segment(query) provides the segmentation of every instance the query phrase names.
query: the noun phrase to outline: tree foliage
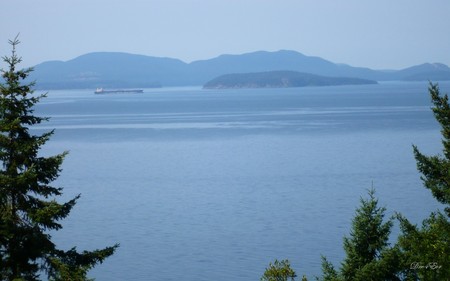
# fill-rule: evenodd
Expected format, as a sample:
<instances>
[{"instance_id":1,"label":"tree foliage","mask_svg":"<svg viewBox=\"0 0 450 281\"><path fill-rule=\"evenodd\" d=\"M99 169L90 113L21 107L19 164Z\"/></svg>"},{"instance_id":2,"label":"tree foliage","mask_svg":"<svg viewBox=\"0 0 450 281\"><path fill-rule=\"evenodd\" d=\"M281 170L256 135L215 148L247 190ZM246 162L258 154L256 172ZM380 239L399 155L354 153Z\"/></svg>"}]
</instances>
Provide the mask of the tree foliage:
<instances>
[{"instance_id":1,"label":"tree foliage","mask_svg":"<svg viewBox=\"0 0 450 281\"><path fill-rule=\"evenodd\" d=\"M341 274L345 280L372 280L384 280L391 279L390 272L385 272L382 266L384 265L383 259L386 259L389 255L388 241L393 223L391 218L386 222L383 221L386 209L383 207L378 207L378 199L375 198L375 190L369 190L369 199L361 199L360 204L352 223L352 229L349 237L344 237L344 249L346 253L346 258L342 265ZM379 278L373 278L376 274L380 275Z\"/></svg>"},{"instance_id":2,"label":"tree foliage","mask_svg":"<svg viewBox=\"0 0 450 281\"><path fill-rule=\"evenodd\" d=\"M296 276L297 276L294 270L291 268L289 260L283 260L281 261L275 260L274 263L269 263L269 264L260 280L263 281L287 281L289 280L294 281Z\"/></svg>"},{"instance_id":3,"label":"tree foliage","mask_svg":"<svg viewBox=\"0 0 450 281\"><path fill-rule=\"evenodd\" d=\"M322 277L321 279L317 278L318 280L329 281L339 281L340 279L339 275L337 271L331 262L328 261L325 256L322 256Z\"/></svg>"},{"instance_id":4,"label":"tree foliage","mask_svg":"<svg viewBox=\"0 0 450 281\"><path fill-rule=\"evenodd\" d=\"M372 189L368 191L369 199L360 199L360 207L356 210L356 214L352 222L352 228L350 232L350 236L344 238L344 248L346 256L339 271L324 257L322 257L322 270L323 274L321 280L327 281L346 280L381 280L397 280L396 273L398 269L398 255L396 249L389 247L388 241L393 223L392 218L384 222L385 208L378 206L378 201L375 196L375 191Z\"/></svg>"},{"instance_id":5,"label":"tree foliage","mask_svg":"<svg viewBox=\"0 0 450 281\"><path fill-rule=\"evenodd\" d=\"M419 172L422 174L421 178L423 181L425 187L431 191L436 200L446 206L445 210L448 217L450 217L450 107L447 94L441 95L438 85L430 83L429 92L434 106L432 110L436 119L441 126L441 130L443 147L443 155L426 156L420 152L417 146L413 146L414 154Z\"/></svg>"},{"instance_id":6,"label":"tree foliage","mask_svg":"<svg viewBox=\"0 0 450 281\"><path fill-rule=\"evenodd\" d=\"M421 178L426 188L429 189L436 200L444 205L444 212L438 211L432 212L428 218L423 221L421 227L413 224L402 215L398 215L402 232L398 240L398 244L402 252L403 269L402 274L409 280L449 280L450 278L450 202L450 107L447 94L441 95L438 85L430 83L429 91L433 105L432 110L436 119L441 126L443 149L442 155L427 156L421 153L417 146L413 146L413 150L419 172L422 174Z\"/></svg>"},{"instance_id":7,"label":"tree foliage","mask_svg":"<svg viewBox=\"0 0 450 281\"><path fill-rule=\"evenodd\" d=\"M67 251L59 250L52 241L49 231L56 231L62 228L60 221L67 217L81 195L79 195L65 203L60 203L55 199L62 194L63 188L53 186L52 182L59 176L64 158L67 152L48 157L39 156L40 148L52 137L53 131L47 132L40 135L34 135L30 133L30 128L49 119L34 115L34 106L46 95L35 95L32 89L35 83L23 83L33 69L31 68L18 70L17 68L22 59L16 55L16 48L19 43L17 37L10 41L12 48L11 56L2 58L9 69L1 71L4 83L0 85L0 245L0 280L38 280L41 273L46 272L51 280L86 280L86 272L112 254L118 245L95 251L79 253L74 249Z\"/></svg>"}]
</instances>

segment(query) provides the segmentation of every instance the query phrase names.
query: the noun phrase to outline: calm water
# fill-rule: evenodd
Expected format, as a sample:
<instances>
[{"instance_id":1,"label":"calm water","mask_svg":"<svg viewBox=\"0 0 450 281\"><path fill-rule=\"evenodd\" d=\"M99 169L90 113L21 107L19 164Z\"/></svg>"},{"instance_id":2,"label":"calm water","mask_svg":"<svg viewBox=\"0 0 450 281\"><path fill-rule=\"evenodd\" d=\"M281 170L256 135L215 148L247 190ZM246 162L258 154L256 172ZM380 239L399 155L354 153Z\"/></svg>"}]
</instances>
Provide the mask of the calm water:
<instances>
[{"instance_id":1,"label":"calm water","mask_svg":"<svg viewBox=\"0 0 450 281\"><path fill-rule=\"evenodd\" d=\"M288 259L299 275L305 274L310 277L320 274L320 256L325 255L338 266L343 257L342 238L349 233L351 221L360 198L373 183L381 204L387 207L389 215L398 210L415 222L419 222L439 206L422 185L415 166L411 145L416 143L424 153L437 153L441 150L439 128L432 115L426 83L386 83L378 85L310 88L243 90L203 90L195 88L151 89L139 94L94 95L92 90L54 91L37 107L38 113L52 118L39 129L56 129L55 135L45 148L44 153L52 154L70 150L57 184L65 188L64 200L81 193L82 198L64 224L64 229L52 235L66 249L76 245L79 250L99 248L119 242L121 246L115 255L90 273L98 280L259 280L269 262L275 259ZM450 83L440 83L441 90L449 92Z\"/></svg>"}]
</instances>

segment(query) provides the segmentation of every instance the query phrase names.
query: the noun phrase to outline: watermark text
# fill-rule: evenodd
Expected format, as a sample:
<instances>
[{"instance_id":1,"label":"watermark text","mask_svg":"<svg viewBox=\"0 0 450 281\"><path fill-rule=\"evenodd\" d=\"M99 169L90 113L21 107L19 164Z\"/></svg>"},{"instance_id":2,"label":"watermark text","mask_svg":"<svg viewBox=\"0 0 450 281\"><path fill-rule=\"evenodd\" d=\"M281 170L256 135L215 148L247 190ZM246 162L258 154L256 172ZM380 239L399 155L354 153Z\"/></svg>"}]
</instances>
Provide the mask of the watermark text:
<instances>
[{"instance_id":1,"label":"watermark text","mask_svg":"<svg viewBox=\"0 0 450 281\"><path fill-rule=\"evenodd\" d=\"M442 265L440 265L436 262L423 263L419 262L414 262L410 264L410 269L416 270L425 269L433 270L437 270L442 268Z\"/></svg>"}]
</instances>

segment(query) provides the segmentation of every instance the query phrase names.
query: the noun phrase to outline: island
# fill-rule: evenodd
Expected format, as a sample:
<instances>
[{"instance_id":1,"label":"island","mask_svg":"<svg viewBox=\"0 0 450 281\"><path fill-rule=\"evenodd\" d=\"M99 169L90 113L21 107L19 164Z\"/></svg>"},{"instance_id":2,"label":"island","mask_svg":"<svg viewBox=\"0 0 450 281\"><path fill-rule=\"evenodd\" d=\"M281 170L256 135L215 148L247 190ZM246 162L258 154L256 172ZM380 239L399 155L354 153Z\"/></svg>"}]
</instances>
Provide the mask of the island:
<instances>
[{"instance_id":1,"label":"island","mask_svg":"<svg viewBox=\"0 0 450 281\"><path fill-rule=\"evenodd\" d=\"M227 74L217 77L204 84L203 89L225 89L248 88L282 88L295 87L318 86L354 85L373 84L377 84L377 81L359 78L343 77L330 77L294 71L270 71L266 72L244 73Z\"/></svg>"}]
</instances>

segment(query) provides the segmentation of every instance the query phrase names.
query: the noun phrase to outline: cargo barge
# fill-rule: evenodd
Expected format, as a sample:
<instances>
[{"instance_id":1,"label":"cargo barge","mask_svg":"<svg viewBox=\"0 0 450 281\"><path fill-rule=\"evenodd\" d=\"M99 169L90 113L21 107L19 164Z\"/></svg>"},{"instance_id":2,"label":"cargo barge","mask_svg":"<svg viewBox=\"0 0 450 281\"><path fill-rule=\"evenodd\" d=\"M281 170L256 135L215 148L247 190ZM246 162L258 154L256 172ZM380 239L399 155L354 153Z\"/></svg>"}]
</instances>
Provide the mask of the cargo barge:
<instances>
[{"instance_id":1,"label":"cargo barge","mask_svg":"<svg viewBox=\"0 0 450 281\"><path fill-rule=\"evenodd\" d=\"M106 90L102 88L97 88L94 93L97 94L101 94L118 93L143 93L143 90L141 89L120 89Z\"/></svg>"}]
</instances>

